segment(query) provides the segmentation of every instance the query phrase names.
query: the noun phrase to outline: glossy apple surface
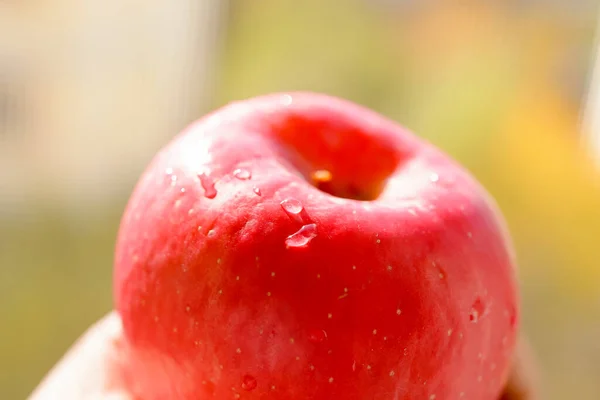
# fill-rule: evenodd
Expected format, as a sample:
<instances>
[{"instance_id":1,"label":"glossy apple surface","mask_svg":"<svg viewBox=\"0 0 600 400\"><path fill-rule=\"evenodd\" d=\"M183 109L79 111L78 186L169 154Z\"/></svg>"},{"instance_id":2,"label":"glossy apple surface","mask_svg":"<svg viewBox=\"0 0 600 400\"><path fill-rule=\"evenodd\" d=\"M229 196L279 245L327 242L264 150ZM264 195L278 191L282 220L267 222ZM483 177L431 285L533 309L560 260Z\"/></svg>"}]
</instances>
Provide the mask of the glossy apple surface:
<instances>
[{"instance_id":1,"label":"glossy apple surface","mask_svg":"<svg viewBox=\"0 0 600 400\"><path fill-rule=\"evenodd\" d=\"M519 313L514 257L504 223L491 198L466 171L443 153L382 116L344 100L314 93L291 93L265 96L231 104L192 124L157 155L139 181L124 214L117 243L114 280L116 302L131 351L131 366L136 376L134 392L143 399L376 399L497 400L505 383L518 329Z\"/></svg>"}]
</instances>

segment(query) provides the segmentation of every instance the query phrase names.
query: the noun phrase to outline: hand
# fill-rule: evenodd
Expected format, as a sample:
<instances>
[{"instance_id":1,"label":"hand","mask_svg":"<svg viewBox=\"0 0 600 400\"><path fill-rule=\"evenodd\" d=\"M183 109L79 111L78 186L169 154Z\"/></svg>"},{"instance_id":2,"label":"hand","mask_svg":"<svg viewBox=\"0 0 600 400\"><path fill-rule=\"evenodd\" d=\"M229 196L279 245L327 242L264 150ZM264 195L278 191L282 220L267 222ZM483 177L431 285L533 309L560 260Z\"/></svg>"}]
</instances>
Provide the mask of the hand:
<instances>
[{"instance_id":1,"label":"hand","mask_svg":"<svg viewBox=\"0 0 600 400\"><path fill-rule=\"evenodd\" d=\"M534 361L534 356L531 348L528 342L522 337L517 346L512 368L507 385L500 400L539 400L540 398L537 371Z\"/></svg>"},{"instance_id":2,"label":"hand","mask_svg":"<svg viewBox=\"0 0 600 400\"><path fill-rule=\"evenodd\" d=\"M86 399L103 400L139 400L128 390L132 386L127 384L128 380L125 373L123 351L124 345L122 328L120 318L115 312L111 312L88 330L58 364L54 368L30 397L29 400L48 400L52 399L71 400L82 400ZM500 400L539 400L537 389L537 381L530 346L522 339L517 348L511 374L505 391Z\"/></svg>"}]
</instances>

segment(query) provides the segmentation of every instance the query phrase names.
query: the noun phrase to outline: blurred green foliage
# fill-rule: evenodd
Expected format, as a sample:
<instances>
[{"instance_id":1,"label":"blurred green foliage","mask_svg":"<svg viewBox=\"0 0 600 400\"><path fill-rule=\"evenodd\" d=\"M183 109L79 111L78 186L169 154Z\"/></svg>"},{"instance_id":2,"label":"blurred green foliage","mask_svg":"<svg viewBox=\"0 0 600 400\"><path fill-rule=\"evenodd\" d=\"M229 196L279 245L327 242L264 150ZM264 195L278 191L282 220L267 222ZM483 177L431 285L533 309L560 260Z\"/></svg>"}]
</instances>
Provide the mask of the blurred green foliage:
<instances>
[{"instance_id":1,"label":"blurred green foliage","mask_svg":"<svg viewBox=\"0 0 600 400\"><path fill-rule=\"evenodd\" d=\"M3 219L0 229L0 316L2 332L0 346L0 399L23 399L37 384L83 331L112 307L112 294L111 290L113 249L120 216L124 205L121 201L112 211L106 210L81 218L51 210L44 204L15 219Z\"/></svg>"},{"instance_id":2,"label":"blurred green foliage","mask_svg":"<svg viewBox=\"0 0 600 400\"><path fill-rule=\"evenodd\" d=\"M600 318L600 268L596 242L600 235L600 178L583 152L579 140L578 113L592 46L594 18L569 19L540 8L515 7L508 3L432 1L425 6L406 6L395 11L352 0L258 0L233 2L226 44L220 63L215 107L229 101L274 91L295 90L319 91L348 98L389 116L439 146L468 167L497 200L508 221L519 256L523 290L524 324L540 357L547 399L600 399ZM3 220L0 229L0 317L7 340L0 342L0 398L22 398L85 328L111 307L110 283L113 247L120 214L127 199L121 197L109 209L83 219L48 211L35 212L27 219Z\"/></svg>"}]
</instances>

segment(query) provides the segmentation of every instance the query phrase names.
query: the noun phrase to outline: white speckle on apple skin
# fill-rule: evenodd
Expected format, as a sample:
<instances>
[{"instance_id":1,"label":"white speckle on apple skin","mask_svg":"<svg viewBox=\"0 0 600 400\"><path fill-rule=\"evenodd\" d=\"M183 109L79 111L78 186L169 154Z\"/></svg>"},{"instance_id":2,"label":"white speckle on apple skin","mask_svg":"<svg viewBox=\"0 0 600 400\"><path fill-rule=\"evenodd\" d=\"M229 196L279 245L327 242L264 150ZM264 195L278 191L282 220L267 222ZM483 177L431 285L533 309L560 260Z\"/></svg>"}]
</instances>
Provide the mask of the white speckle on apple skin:
<instances>
[{"instance_id":1,"label":"white speckle on apple skin","mask_svg":"<svg viewBox=\"0 0 600 400\"><path fill-rule=\"evenodd\" d=\"M293 100L292 96L288 94L285 94L281 96L281 100L280 101L283 106L289 106L292 104Z\"/></svg>"}]
</instances>

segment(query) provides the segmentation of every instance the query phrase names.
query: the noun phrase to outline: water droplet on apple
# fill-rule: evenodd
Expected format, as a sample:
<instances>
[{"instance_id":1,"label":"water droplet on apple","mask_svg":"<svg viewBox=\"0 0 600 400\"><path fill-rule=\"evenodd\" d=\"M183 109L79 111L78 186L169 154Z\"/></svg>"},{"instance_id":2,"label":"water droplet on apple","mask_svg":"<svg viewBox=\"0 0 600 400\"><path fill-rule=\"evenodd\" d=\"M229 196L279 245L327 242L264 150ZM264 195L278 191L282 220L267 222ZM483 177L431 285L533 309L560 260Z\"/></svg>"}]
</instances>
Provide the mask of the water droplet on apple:
<instances>
[{"instance_id":1,"label":"water droplet on apple","mask_svg":"<svg viewBox=\"0 0 600 400\"><path fill-rule=\"evenodd\" d=\"M260 196L262 195L261 190L257 187L256 186L253 188L253 192L257 195Z\"/></svg>"},{"instance_id":2,"label":"water droplet on apple","mask_svg":"<svg viewBox=\"0 0 600 400\"><path fill-rule=\"evenodd\" d=\"M433 182L434 183L439 181L439 175L436 173L432 173L429 178L431 182Z\"/></svg>"},{"instance_id":3,"label":"water droplet on apple","mask_svg":"<svg viewBox=\"0 0 600 400\"><path fill-rule=\"evenodd\" d=\"M197 174L201 184L201 185L204 190L204 196L207 198L212 199L216 197L217 193L214 180L206 174L204 173Z\"/></svg>"},{"instance_id":4,"label":"water droplet on apple","mask_svg":"<svg viewBox=\"0 0 600 400\"><path fill-rule=\"evenodd\" d=\"M295 233L287 237L285 241L286 247L302 247L306 246L309 242L317 236L317 229L316 224L312 223L303 226Z\"/></svg>"},{"instance_id":5,"label":"water droplet on apple","mask_svg":"<svg viewBox=\"0 0 600 400\"><path fill-rule=\"evenodd\" d=\"M320 329L316 329L309 332L308 339L308 340L313 343L320 343L324 341L327 337L327 334L325 330Z\"/></svg>"},{"instance_id":6,"label":"water droplet on apple","mask_svg":"<svg viewBox=\"0 0 600 400\"><path fill-rule=\"evenodd\" d=\"M251 178L251 173L249 170L245 169L236 169L233 173L234 177L240 180L247 180Z\"/></svg>"},{"instance_id":7,"label":"water droplet on apple","mask_svg":"<svg viewBox=\"0 0 600 400\"><path fill-rule=\"evenodd\" d=\"M481 299L477 298L473 304L470 311L469 318L471 322L476 323L478 322L480 318L482 318L485 311L485 307Z\"/></svg>"},{"instance_id":8,"label":"water droplet on apple","mask_svg":"<svg viewBox=\"0 0 600 400\"><path fill-rule=\"evenodd\" d=\"M283 210L289 215L293 217L297 216L302 212L303 208L303 207L300 201L296 199L292 198L288 198L284 200L280 203L280 204Z\"/></svg>"}]
</instances>

